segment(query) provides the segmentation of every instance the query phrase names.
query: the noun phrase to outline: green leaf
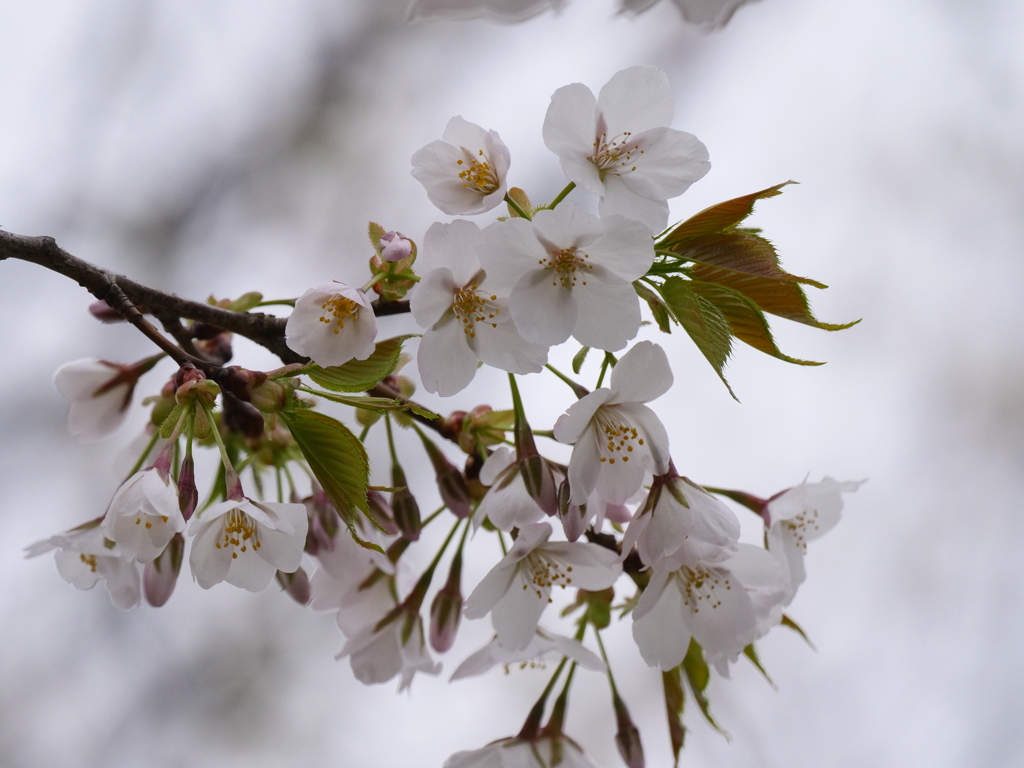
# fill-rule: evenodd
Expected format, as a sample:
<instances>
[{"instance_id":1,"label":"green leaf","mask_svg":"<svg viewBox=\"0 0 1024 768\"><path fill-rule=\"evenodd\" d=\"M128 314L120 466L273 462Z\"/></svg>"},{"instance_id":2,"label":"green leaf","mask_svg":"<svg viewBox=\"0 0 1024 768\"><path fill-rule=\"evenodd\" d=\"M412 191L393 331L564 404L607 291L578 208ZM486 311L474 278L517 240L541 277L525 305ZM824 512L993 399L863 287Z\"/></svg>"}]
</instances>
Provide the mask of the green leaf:
<instances>
[{"instance_id":1,"label":"green leaf","mask_svg":"<svg viewBox=\"0 0 1024 768\"><path fill-rule=\"evenodd\" d=\"M348 396L327 392L303 389L313 395L339 403L361 409L382 413L390 411L401 411L413 409L411 404L398 399L367 396ZM420 411L430 412L419 407ZM436 418L436 414L429 414Z\"/></svg>"},{"instance_id":2,"label":"green leaf","mask_svg":"<svg viewBox=\"0 0 1024 768\"><path fill-rule=\"evenodd\" d=\"M679 755L684 744L686 729L682 721L685 701L685 690L683 686L680 666L662 673L664 696L668 721L669 732L674 758L674 766L678 766Z\"/></svg>"},{"instance_id":3,"label":"green leaf","mask_svg":"<svg viewBox=\"0 0 1024 768\"><path fill-rule=\"evenodd\" d=\"M343 365L323 368L315 365L310 366L303 372L321 387L337 392L362 392L371 388L393 372L397 367L403 343L413 335L404 335L378 342L373 354L365 360L351 360Z\"/></svg>"},{"instance_id":4,"label":"green leaf","mask_svg":"<svg viewBox=\"0 0 1024 768\"><path fill-rule=\"evenodd\" d=\"M363 444L340 422L323 414L309 410L283 411L280 416L287 426L318 481L349 528L353 530L356 508L370 517L366 496L369 477L369 463Z\"/></svg>"},{"instance_id":5,"label":"green leaf","mask_svg":"<svg viewBox=\"0 0 1024 768\"><path fill-rule=\"evenodd\" d=\"M590 347L584 345L574 357L572 361L572 369L574 373L578 375L587 356L590 350Z\"/></svg>"},{"instance_id":6,"label":"green leaf","mask_svg":"<svg viewBox=\"0 0 1024 768\"><path fill-rule=\"evenodd\" d=\"M732 334L737 338L758 350L784 361L801 365L816 366L822 363L792 358L782 353L775 343L768 323L762 311L753 301L737 291L718 284L692 280L688 285L696 294L709 301L719 310L729 323Z\"/></svg>"},{"instance_id":7,"label":"green leaf","mask_svg":"<svg viewBox=\"0 0 1024 768\"><path fill-rule=\"evenodd\" d=\"M370 222L368 228L368 236L372 246L376 252L379 257L382 250L380 243L381 238L386 234L386 230L380 225L375 222Z\"/></svg>"},{"instance_id":8,"label":"green leaf","mask_svg":"<svg viewBox=\"0 0 1024 768\"><path fill-rule=\"evenodd\" d=\"M753 644L749 644L743 649L743 653L759 671L772 688L777 690L776 686L764 668L760 660L755 647Z\"/></svg>"},{"instance_id":9,"label":"green leaf","mask_svg":"<svg viewBox=\"0 0 1024 768\"><path fill-rule=\"evenodd\" d=\"M708 300L694 292L688 281L674 276L667 279L660 289L668 308L718 374L732 396L736 398L724 376L723 371L731 351L731 328L729 322L720 310Z\"/></svg>"},{"instance_id":10,"label":"green leaf","mask_svg":"<svg viewBox=\"0 0 1024 768\"><path fill-rule=\"evenodd\" d=\"M657 247L663 249L688 239L721 233L733 228L753 212L754 205L759 200L780 195L783 187L797 182L788 181L764 190L717 204L702 211L676 227Z\"/></svg>"},{"instance_id":11,"label":"green leaf","mask_svg":"<svg viewBox=\"0 0 1024 768\"><path fill-rule=\"evenodd\" d=\"M801 627L787 615L783 614L780 625L785 626L800 635L809 646L814 650L817 649Z\"/></svg>"},{"instance_id":12,"label":"green leaf","mask_svg":"<svg viewBox=\"0 0 1024 768\"><path fill-rule=\"evenodd\" d=\"M670 315L668 309L662 299L656 292L641 281L635 281L633 284L638 295L647 303L658 326L661 331L667 333L671 333Z\"/></svg>"},{"instance_id":13,"label":"green leaf","mask_svg":"<svg viewBox=\"0 0 1024 768\"><path fill-rule=\"evenodd\" d=\"M727 740L731 740L729 734L721 728L710 713L710 702L704 693L710 680L710 671L705 660L703 650L699 643L691 637L690 644L682 665L692 692L702 713L712 727L724 736Z\"/></svg>"}]
</instances>

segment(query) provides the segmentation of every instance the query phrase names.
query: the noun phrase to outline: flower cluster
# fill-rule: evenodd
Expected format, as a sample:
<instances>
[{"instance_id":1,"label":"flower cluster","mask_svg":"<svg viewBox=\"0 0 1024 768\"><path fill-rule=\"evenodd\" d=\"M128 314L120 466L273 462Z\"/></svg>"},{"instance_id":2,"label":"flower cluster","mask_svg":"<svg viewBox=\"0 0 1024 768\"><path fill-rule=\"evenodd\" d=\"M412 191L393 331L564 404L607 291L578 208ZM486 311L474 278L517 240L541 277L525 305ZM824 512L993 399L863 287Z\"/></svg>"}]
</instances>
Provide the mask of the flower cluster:
<instances>
[{"instance_id":1,"label":"flower cluster","mask_svg":"<svg viewBox=\"0 0 1024 768\"><path fill-rule=\"evenodd\" d=\"M412 155L412 174L442 213L460 217L507 213L479 223L461 217L429 226L420 242L371 222L369 276L359 289L337 281L322 284L287 302L264 302L256 292L217 306L241 314L267 303L294 304L287 321L260 325L278 329L290 364L271 372L231 366L231 333L195 321L181 332L196 342L171 354L180 365L152 404L148 444L102 516L28 547L29 557L54 550L59 575L82 590L103 580L116 607L162 606L171 596L184 561L203 590L224 582L256 593L276 582L297 602L334 615L343 638L338 656L365 685L395 680L402 691L420 674L440 674L439 657L456 649L462 620L490 619L494 637L455 666L453 682L498 667L532 669L558 666L518 735L449 758L448 767L593 764L563 729L573 677L579 668L608 676L619 751L630 768L644 764L640 735L616 686L601 634L617 618L629 622L638 655L661 672L671 717L682 711L683 676L707 713L704 691L711 666L724 676L743 655L761 667L753 644L776 626L799 627L784 613L804 580L807 544L834 527L854 482L805 482L768 498L698 484L679 473L656 403L676 381L664 348L640 335L645 304L657 328L682 327L721 376L734 337L788 362L806 364L779 352L768 329L765 310L835 331L812 316L799 283L818 284L783 272L772 246L754 230L737 228L758 200L779 194L781 186L722 203L667 230L670 201L709 171L707 148L692 135L672 128L673 104L666 74L641 65L616 73L597 95L579 82L559 89L552 96L541 133L569 181L551 202L540 206L508 181L512 155L497 133L454 116L441 137ZM56 372L56 388L71 401L68 426L84 441L102 439L121 426L138 380L164 357L160 355L132 365L77 360ZM421 387L444 398L463 392L483 364L509 373L510 409L481 405L443 417L412 401L417 383L400 373L409 336L377 339L386 315L408 311L422 330L415 359ZM533 430L516 378L538 373L567 384L575 398L549 429ZM412 446L433 470L440 509L425 515L398 456ZM463 598L463 552L473 541L494 537L504 554ZM549 350L572 339L579 348L572 364L578 378L592 350L601 356L593 389L548 364ZM387 485L373 486L365 436L379 423L386 431L391 476ZM740 520L724 499L746 506L763 522L764 547L742 542ZM201 505L193 449L217 448L213 479ZM436 519L450 526L426 567L406 552L438 543ZM527 14L546 4L493 1L485 6L498 13ZM320 408L322 401L352 409L362 434ZM596 196L597 217L566 199L575 192ZM567 464L538 448L540 438L560 442ZM559 680L563 687L542 726L549 696ZM564 634L552 627L569 615L575 630ZM443 561L448 564L443 586L433 580Z\"/></svg>"}]
</instances>

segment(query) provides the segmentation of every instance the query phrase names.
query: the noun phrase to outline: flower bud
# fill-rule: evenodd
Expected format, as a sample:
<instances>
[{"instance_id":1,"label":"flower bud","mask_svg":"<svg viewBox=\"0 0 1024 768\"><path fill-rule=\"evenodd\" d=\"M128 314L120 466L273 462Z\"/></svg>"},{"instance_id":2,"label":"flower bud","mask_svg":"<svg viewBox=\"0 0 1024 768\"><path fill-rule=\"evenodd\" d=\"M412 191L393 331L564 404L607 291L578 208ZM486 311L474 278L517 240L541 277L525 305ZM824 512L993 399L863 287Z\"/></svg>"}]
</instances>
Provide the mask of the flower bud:
<instances>
[{"instance_id":1,"label":"flower bud","mask_svg":"<svg viewBox=\"0 0 1024 768\"><path fill-rule=\"evenodd\" d=\"M400 531L395 521L393 510L383 495L379 492L371 489L367 491L367 500L373 520L389 535L398 535Z\"/></svg>"},{"instance_id":2,"label":"flower bud","mask_svg":"<svg viewBox=\"0 0 1024 768\"><path fill-rule=\"evenodd\" d=\"M569 503L571 492L567 479L560 483L558 490L558 514L566 537L569 542L574 542L585 532L587 522L586 505L579 506Z\"/></svg>"},{"instance_id":3,"label":"flower bud","mask_svg":"<svg viewBox=\"0 0 1024 768\"><path fill-rule=\"evenodd\" d=\"M386 262L395 263L409 256L413 250L413 243L401 233L397 231L390 231L380 238L380 255Z\"/></svg>"},{"instance_id":4,"label":"flower bud","mask_svg":"<svg viewBox=\"0 0 1024 768\"><path fill-rule=\"evenodd\" d=\"M451 463L440 449L421 431L417 429L434 469L441 499L453 514L462 519L469 517L472 512L469 494L466 481L461 472Z\"/></svg>"},{"instance_id":5,"label":"flower bud","mask_svg":"<svg viewBox=\"0 0 1024 768\"><path fill-rule=\"evenodd\" d=\"M527 455L519 461L520 472L527 492L547 515L551 516L558 513L558 503L557 492L551 470L545 459L538 454Z\"/></svg>"},{"instance_id":6,"label":"flower bud","mask_svg":"<svg viewBox=\"0 0 1024 768\"><path fill-rule=\"evenodd\" d=\"M295 601L301 605L305 605L309 603L311 598L311 591L308 577L304 570L300 567L293 573L288 573L278 570L276 574L276 578L283 588Z\"/></svg>"},{"instance_id":7,"label":"flower bud","mask_svg":"<svg viewBox=\"0 0 1024 768\"><path fill-rule=\"evenodd\" d=\"M232 333L224 332L216 335L209 339L196 342L196 348L205 356L219 365L224 365L233 358Z\"/></svg>"},{"instance_id":8,"label":"flower bud","mask_svg":"<svg viewBox=\"0 0 1024 768\"><path fill-rule=\"evenodd\" d=\"M143 573L143 590L146 601L153 607L159 607L165 604L173 593L182 563L185 543L181 533L175 533L162 553L150 562L146 563Z\"/></svg>"},{"instance_id":9,"label":"flower bud","mask_svg":"<svg viewBox=\"0 0 1024 768\"><path fill-rule=\"evenodd\" d=\"M196 508L198 501L198 491L195 480L194 467L194 462L191 455L186 455L183 459L180 466L177 486L179 507L185 522L190 519Z\"/></svg>"},{"instance_id":10,"label":"flower bud","mask_svg":"<svg viewBox=\"0 0 1024 768\"><path fill-rule=\"evenodd\" d=\"M106 324L110 324L124 321L125 319L117 310L113 308L105 301L99 300L90 304L88 308L89 312L97 319Z\"/></svg>"},{"instance_id":11,"label":"flower bud","mask_svg":"<svg viewBox=\"0 0 1024 768\"><path fill-rule=\"evenodd\" d=\"M421 521L418 505L413 495L408 489L404 471L397 463L392 466L393 485L402 489L392 493L391 504L394 515L395 522L403 538L410 541L417 541L420 535Z\"/></svg>"},{"instance_id":12,"label":"flower bud","mask_svg":"<svg viewBox=\"0 0 1024 768\"><path fill-rule=\"evenodd\" d=\"M261 437L264 433L264 420L262 414L253 405L242 401L230 394L225 392L222 397L223 407L223 415L222 422L227 429L253 439Z\"/></svg>"},{"instance_id":13,"label":"flower bud","mask_svg":"<svg viewBox=\"0 0 1024 768\"><path fill-rule=\"evenodd\" d=\"M645 768L645 761L639 731L632 721L625 704L617 693L613 693L614 698L613 702L617 721L617 732L615 738L616 745L621 756L628 768Z\"/></svg>"},{"instance_id":14,"label":"flower bud","mask_svg":"<svg viewBox=\"0 0 1024 768\"><path fill-rule=\"evenodd\" d=\"M452 647L458 630L462 613L463 601L460 585L461 579L461 559L458 555L452 566L447 583L436 595L431 605L429 635L430 646L439 653L444 653Z\"/></svg>"}]
</instances>

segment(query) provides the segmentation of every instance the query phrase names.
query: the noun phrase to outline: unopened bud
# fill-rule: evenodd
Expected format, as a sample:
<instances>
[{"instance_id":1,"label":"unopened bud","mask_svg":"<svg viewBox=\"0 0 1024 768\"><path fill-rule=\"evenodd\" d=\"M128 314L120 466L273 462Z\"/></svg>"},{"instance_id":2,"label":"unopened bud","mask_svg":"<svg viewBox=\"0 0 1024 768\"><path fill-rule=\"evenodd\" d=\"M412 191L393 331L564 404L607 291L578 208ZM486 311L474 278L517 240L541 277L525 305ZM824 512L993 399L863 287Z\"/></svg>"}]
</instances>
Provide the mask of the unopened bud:
<instances>
[{"instance_id":1,"label":"unopened bud","mask_svg":"<svg viewBox=\"0 0 1024 768\"><path fill-rule=\"evenodd\" d=\"M196 508L198 501L198 489L195 482L194 463L192 455L186 455L182 461L180 466L177 486L178 492L179 507L185 522L190 519Z\"/></svg>"},{"instance_id":2,"label":"unopened bud","mask_svg":"<svg viewBox=\"0 0 1024 768\"><path fill-rule=\"evenodd\" d=\"M223 423L226 429L254 439L261 437L264 433L264 420L262 414L253 405L242 401L230 394L224 393L222 398L223 406Z\"/></svg>"},{"instance_id":3,"label":"unopened bud","mask_svg":"<svg viewBox=\"0 0 1024 768\"><path fill-rule=\"evenodd\" d=\"M617 732L615 738L616 745L621 756L628 768L645 768L645 760L638 729L634 724L622 699L615 692L613 701L617 723Z\"/></svg>"},{"instance_id":4,"label":"unopened bud","mask_svg":"<svg viewBox=\"0 0 1024 768\"><path fill-rule=\"evenodd\" d=\"M396 462L392 467L392 475L393 485L402 489L392 492L391 505L394 515L395 522L403 538L410 541L417 541L420 535L421 523L419 508L414 496L408 489L404 471Z\"/></svg>"},{"instance_id":5,"label":"unopened bud","mask_svg":"<svg viewBox=\"0 0 1024 768\"><path fill-rule=\"evenodd\" d=\"M219 365L223 365L229 362L233 358L232 333L223 332L216 335L211 339L199 341L196 344L197 349L205 356Z\"/></svg>"},{"instance_id":6,"label":"unopened bud","mask_svg":"<svg viewBox=\"0 0 1024 768\"><path fill-rule=\"evenodd\" d=\"M574 542L585 532L587 523L586 505L574 505L569 502L571 493L568 481L563 479L558 489L558 514L566 537L569 542Z\"/></svg>"},{"instance_id":7,"label":"unopened bud","mask_svg":"<svg viewBox=\"0 0 1024 768\"><path fill-rule=\"evenodd\" d=\"M401 233L397 231L388 231L379 241L381 249L380 254L384 260L391 263L395 263L407 257L412 253L413 247L413 243Z\"/></svg>"},{"instance_id":8,"label":"unopened bud","mask_svg":"<svg viewBox=\"0 0 1024 768\"><path fill-rule=\"evenodd\" d=\"M90 304L88 308L89 312L97 319L106 324L122 322L126 319L117 311L104 301L100 300Z\"/></svg>"},{"instance_id":9,"label":"unopened bud","mask_svg":"<svg viewBox=\"0 0 1024 768\"><path fill-rule=\"evenodd\" d=\"M442 500L452 513L461 519L469 517L472 512L469 494L466 481L461 472L451 463L440 449L421 431L417 429L435 471L436 480Z\"/></svg>"},{"instance_id":10,"label":"unopened bud","mask_svg":"<svg viewBox=\"0 0 1024 768\"><path fill-rule=\"evenodd\" d=\"M461 560L457 570L454 561L447 584L436 594L431 604L429 634L430 646L439 653L443 653L449 650L454 643L460 623L462 613L463 601L460 588Z\"/></svg>"},{"instance_id":11,"label":"unopened bud","mask_svg":"<svg viewBox=\"0 0 1024 768\"><path fill-rule=\"evenodd\" d=\"M556 488L550 468L545 460L538 454L526 455L519 463L520 472L528 493L547 515L551 516L558 513L558 501Z\"/></svg>"},{"instance_id":12,"label":"unopened bud","mask_svg":"<svg viewBox=\"0 0 1024 768\"><path fill-rule=\"evenodd\" d=\"M307 605L311 598L311 593L309 579L303 568L299 567L294 573L288 573L278 570L276 576L278 581L286 592L297 602L301 605Z\"/></svg>"},{"instance_id":13,"label":"unopened bud","mask_svg":"<svg viewBox=\"0 0 1024 768\"><path fill-rule=\"evenodd\" d=\"M373 490L367 490L367 501L373 520L389 535L398 535L400 531L396 523L393 511L384 496L380 492Z\"/></svg>"},{"instance_id":14,"label":"unopened bud","mask_svg":"<svg viewBox=\"0 0 1024 768\"><path fill-rule=\"evenodd\" d=\"M165 604L174 591L182 563L185 544L184 539L181 533L175 533L165 549L157 558L145 565L143 575L143 590L146 601L153 607L159 607Z\"/></svg>"}]
</instances>

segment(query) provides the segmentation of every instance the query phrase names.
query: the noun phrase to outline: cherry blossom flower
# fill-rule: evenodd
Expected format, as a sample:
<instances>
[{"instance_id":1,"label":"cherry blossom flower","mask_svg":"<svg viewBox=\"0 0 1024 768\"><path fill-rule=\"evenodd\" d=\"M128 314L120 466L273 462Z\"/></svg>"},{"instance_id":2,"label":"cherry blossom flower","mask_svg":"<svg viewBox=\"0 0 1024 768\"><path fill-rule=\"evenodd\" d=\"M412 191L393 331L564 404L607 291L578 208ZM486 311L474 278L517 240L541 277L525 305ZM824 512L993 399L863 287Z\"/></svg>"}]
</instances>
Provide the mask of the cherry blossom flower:
<instances>
[{"instance_id":1,"label":"cherry blossom flower","mask_svg":"<svg viewBox=\"0 0 1024 768\"><path fill-rule=\"evenodd\" d=\"M707 30L723 27L729 22L738 8L751 0L673 0L687 22ZM639 14L654 6L659 0L620 0L620 13Z\"/></svg>"},{"instance_id":2,"label":"cherry blossom flower","mask_svg":"<svg viewBox=\"0 0 1024 768\"><path fill-rule=\"evenodd\" d=\"M596 390L577 401L557 420L553 430L556 440L567 443L575 443L568 469L572 502L583 503L595 492L611 504L622 504L640 488L646 471L660 476L669 470L669 437L659 418L644 404L663 395L673 384L673 376L663 349L650 341L642 341L633 346L612 370L609 387Z\"/></svg>"},{"instance_id":3,"label":"cherry blossom flower","mask_svg":"<svg viewBox=\"0 0 1024 768\"><path fill-rule=\"evenodd\" d=\"M528 492L513 451L504 446L500 446L488 458L481 469L479 476L480 483L490 488L477 509L474 519L474 526L479 528L484 519L489 519L492 525L500 530L510 531L540 520L545 514L543 510Z\"/></svg>"},{"instance_id":4,"label":"cherry blossom flower","mask_svg":"<svg viewBox=\"0 0 1024 768\"><path fill-rule=\"evenodd\" d=\"M409 21L430 20L465 20L484 17L507 21L522 21L552 8L558 9L564 4L564 0L414 0L408 11Z\"/></svg>"},{"instance_id":5,"label":"cherry blossom flower","mask_svg":"<svg viewBox=\"0 0 1024 768\"><path fill-rule=\"evenodd\" d=\"M63 579L79 589L89 590L99 581L103 580L114 605L121 610L128 610L141 604L142 590L140 573L137 565L128 561L120 551L115 543L106 538L97 520L35 543L26 548L26 557L34 557L56 549L55 562L59 573Z\"/></svg>"},{"instance_id":6,"label":"cherry blossom flower","mask_svg":"<svg viewBox=\"0 0 1024 768\"><path fill-rule=\"evenodd\" d=\"M285 330L287 346L297 353L307 356L320 366L339 366L352 359L366 360L375 350L376 320L370 304L363 292L339 282L329 282L308 290L297 300L293 311L287 321Z\"/></svg>"},{"instance_id":7,"label":"cherry blossom flower","mask_svg":"<svg viewBox=\"0 0 1024 768\"><path fill-rule=\"evenodd\" d=\"M355 677L366 685L382 683L400 675L399 693L409 687L416 672L435 675L441 671L441 664L434 662L430 655L424 636L422 620L418 612L398 608L374 627L370 627L350 638L336 658L350 657L350 664Z\"/></svg>"},{"instance_id":8,"label":"cherry blossom flower","mask_svg":"<svg viewBox=\"0 0 1024 768\"><path fill-rule=\"evenodd\" d=\"M177 489L168 473L154 466L132 475L115 493L102 524L104 535L117 543L120 551L128 560L143 563L151 562L161 554L175 533L185 529L185 521L179 507Z\"/></svg>"},{"instance_id":9,"label":"cherry blossom flower","mask_svg":"<svg viewBox=\"0 0 1024 768\"><path fill-rule=\"evenodd\" d=\"M500 645L511 650L519 650L528 646L534 636L541 615L549 602L552 587L556 586L595 590L605 589L613 584L622 572L615 552L591 543L547 542L553 530L550 524L542 522L523 526L508 553L483 579L466 601L465 614L469 619L480 618L490 612Z\"/></svg>"},{"instance_id":10,"label":"cherry blossom flower","mask_svg":"<svg viewBox=\"0 0 1024 768\"><path fill-rule=\"evenodd\" d=\"M252 592L258 592L267 588L278 570L288 573L296 571L300 565L308 524L305 506L297 503L259 502L246 498L236 500L230 499L213 506L193 518L189 526L189 534L193 537L189 561L194 578L204 590L224 581Z\"/></svg>"},{"instance_id":11,"label":"cherry blossom flower","mask_svg":"<svg viewBox=\"0 0 1024 768\"><path fill-rule=\"evenodd\" d=\"M95 442L110 436L124 423L128 413L137 378L124 375L128 367L100 360L82 359L62 365L54 374L54 384L59 393L71 402L68 418L69 431L83 442Z\"/></svg>"},{"instance_id":12,"label":"cherry blossom flower","mask_svg":"<svg viewBox=\"0 0 1024 768\"><path fill-rule=\"evenodd\" d=\"M765 512L768 548L778 559L786 573L789 587L785 602L786 606L790 603L806 577L804 561L808 542L820 538L840 522L843 505L842 493L853 493L864 481L838 481L827 477L816 483L803 482L768 501Z\"/></svg>"},{"instance_id":13,"label":"cherry blossom flower","mask_svg":"<svg viewBox=\"0 0 1024 768\"><path fill-rule=\"evenodd\" d=\"M444 764L443 768L551 768L556 765L560 768L597 768L574 741L563 735L554 736L542 735L536 739L508 738L493 742L480 749L455 753Z\"/></svg>"},{"instance_id":14,"label":"cherry blossom flower","mask_svg":"<svg viewBox=\"0 0 1024 768\"><path fill-rule=\"evenodd\" d=\"M432 142L412 155L412 174L424 187L431 202L447 215L470 215L483 213L496 207L502 202L506 192L506 177L510 164L510 152L497 133L455 116L448 123L441 140Z\"/></svg>"},{"instance_id":15,"label":"cherry blossom flower","mask_svg":"<svg viewBox=\"0 0 1024 768\"><path fill-rule=\"evenodd\" d=\"M518 650L511 650L501 645L497 637L483 647L466 658L453 673L451 681L481 675L498 665L506 666L516 664L523 667L542 664L547 661L559 661L563 656L569 658L585 669L604 672L606 668L604 662L595 654L577 640L554 633L539 627L525 648Z\"/></svg>"},{"instance_id":16,"label":"cherry blossom flower","mask_svg":"<svg viewBox=\"0 0 1024 768\"><path fill-rule=\"evenodd\" d=\"M785 595L785 577L775 558L763 548L740 543L735 551L688 539L672 556L655 562L650 580L633 612L633 636L646 663L667 671L681 664L693 636L703 647L710 663L733 661L744 648L766 632L781 617L778 607Z\"/></svg>"},{"instance_id":17,"label":"cherry blossom flower","mask_svg":"<svg viewBox=\"0 0 1024 768\"><path fill-rule=\"evenodd\" d=\"M622 540L622 554L626 556L635 544L642 562L646 565L651 566L675 554L688 539L734 551L740 534L740 523L735 514L723 503L686 478L676 476L656 480L646 505L631 522Z\"/></svg>"},{"instance_id":18,"label":"cherry blossom flower","mask_svg":"<svg viewBox=\"0 0 1024 768\"><path fill-rule=\"evenodd\" d=\"M675 108L667 75L651 66L638 66L618 71L604 87L596 99L590 89L579 83L563 86L553 94L543 127L545 145L558 156L565 175L582 188L600 196L599 210L602 216L615 213L643 222L656 233L664 229L668 220L668 200L681 194L710 170L707 148L694 135L669 128Z\"/></svg>"},{"instance_id":19,"label":"cherry blossom flower","mask_svg":"<svg viewBox=\"0 0 1024 768\"><path fill-rule=\"evenodd\" d=\"M411 298L411 311L418 324L427 329L420 343L417 359L421 379L427 391L447 397L461 391L474 378L480 361L497 368L519 374L539 372L547 360L547 348L526 342L517 331L508 308L507 293L500 296L492 292L489 278L481 269L477 251L481 241L481 232L475 223L457 219L449 224L435 223L426 231L420 262L423 275Z\"/></svg>"},{"instance_id":20,"label":"cherry blossom flower","mask_svg":"<svg viewBox=\"0 0 1024 768\"><path fill-rule=\"evenodd\" d=\"M337 611L337 624L344 635L349 638L372 628L397 605L394 592L395 567L385 555L359 545L345 527L339 527L334 536L331 547L319 547L316 556L318 567L310 578L312 599L310 606L317 611ZM383 547L385 540L374 530L365 530L360 533L368 541Z\"/></svg>"},{"instance_id":21,"label":"cherry blossom flower","mask_svg":"<svg viewBox=\"0 0 1024 768\"><path fill-rule=\"evenodd\" d=\"M517 217L485 228L479 257L496 294L507 295L515 327L526 340L546 347L558 344L572 336L586 346L613 351L623 348L637 333L641 320L639 299L630 283L646 273L655 258L648 227L618 215L598 219L571 205L563 204L553 210L539 210L531 221Z\"/></svg>"}]
</instances>

